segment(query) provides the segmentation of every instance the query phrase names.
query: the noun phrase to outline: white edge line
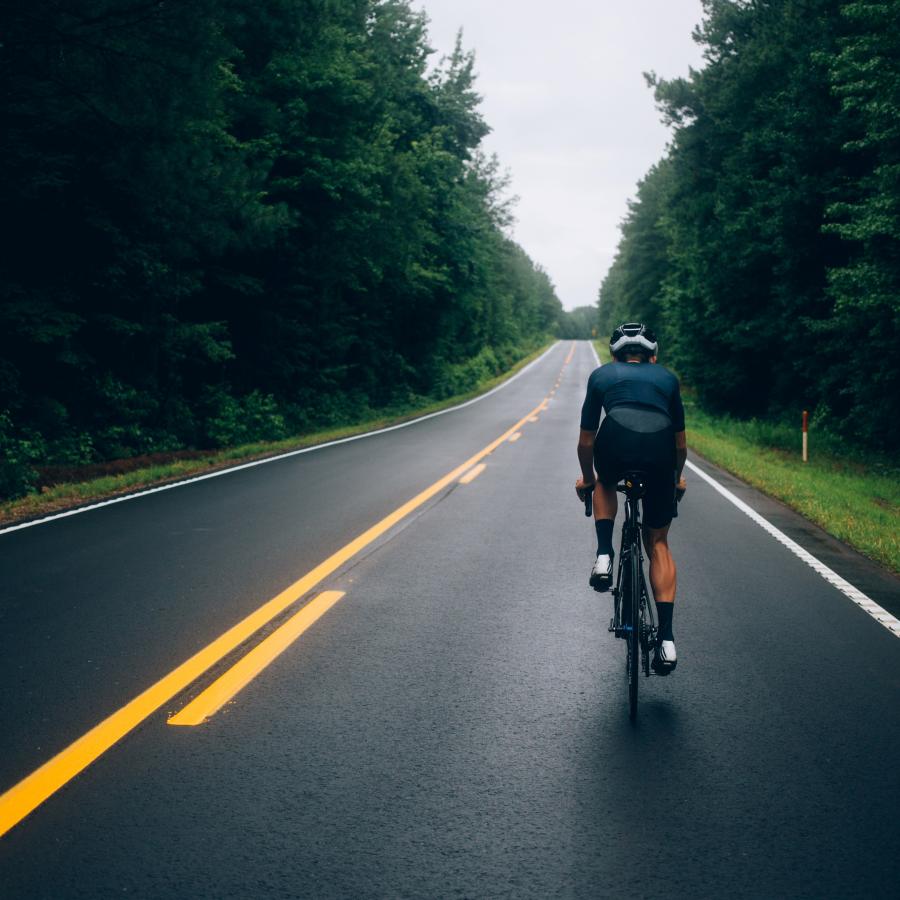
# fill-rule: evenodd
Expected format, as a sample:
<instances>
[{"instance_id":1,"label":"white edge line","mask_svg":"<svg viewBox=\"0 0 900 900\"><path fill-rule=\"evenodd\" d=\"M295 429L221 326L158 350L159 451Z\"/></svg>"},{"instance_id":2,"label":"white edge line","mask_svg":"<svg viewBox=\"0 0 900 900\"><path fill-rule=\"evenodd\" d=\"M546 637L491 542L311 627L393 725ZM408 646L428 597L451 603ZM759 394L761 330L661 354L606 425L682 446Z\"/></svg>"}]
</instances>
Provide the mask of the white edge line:
<instances>
[{"instance_id":1,"label":"white edge line","mask_svg":"<svg viewBox=\"0 0 900 900\"><path fill-rule=\"evenodd\" d=\"M455 406L418 417L402 423L288 452L177 481L123 495L25 522L0 528L0 535L5 534L145 496L228 474L295 456L382 434L410 426L438 416L457 411L487 398L511 384L555 349L563 341L557 341L542 354L508 379L487 392Z\"/></svg>"},{"instance_id":2,"label":"white edge line","mask_svg":"<svg viewBox=\"0 0 900 900\"><path fill-rule=\"evenodd\" d=\"M710 485L723 497L734 505L797 557L804 562L824 579L896 636L900 638L900 621L857 588L851 584L781 531L746 503L693 463L687 460L686 466ZM600 361L592 341L590 345L598 365Z\"/></svg>"},{"instance_id":3,"label":"white edge line","mask_svg":"<svg viewBox=\"0 0 900 900\"><path fill-rule=\"evenodd\" d=\"M779 542L872 617L883 625L896 636L900 637L900 621L781 531L743 501L694 464L689 461L685 464L725 498L743 512Z\"/></svg>"}]
</instances>

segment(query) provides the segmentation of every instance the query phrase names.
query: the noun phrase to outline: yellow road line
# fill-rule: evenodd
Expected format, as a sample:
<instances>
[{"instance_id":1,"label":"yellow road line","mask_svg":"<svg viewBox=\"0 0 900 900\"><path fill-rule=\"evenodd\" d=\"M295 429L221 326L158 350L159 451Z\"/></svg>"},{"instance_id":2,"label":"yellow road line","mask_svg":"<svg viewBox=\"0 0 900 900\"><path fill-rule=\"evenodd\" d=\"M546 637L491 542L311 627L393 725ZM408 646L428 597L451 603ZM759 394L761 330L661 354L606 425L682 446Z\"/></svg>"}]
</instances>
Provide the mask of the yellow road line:
<instances>
[{"instance_id":1,"label":"yellow road line","mask_svg":"<svg viewBox=\"0 0 900 900\"><path fill-rule=\"evenodd\" d=\"M515 442L519 440L522 436L522 432L517 432L509 437L509 442Z\"/></svg>"},{"instance_id":2,"label":"yellow road line","mask_svg":"<svg viewBox=\"0 0 900 900\"><path fill-rule=\"evenodd\" d=\"M576 348L576 344L573 342L569 353L564 363L564 367L568 365L571 361L575 353Z\"/></svg>"},{"instance_id":3,"label":"yellow road line","mask_svg":"<svg viewBox=\"0 0 900 900\"><path fill-rule=\"evenodd\" d=\"M486 468L486 464L480 463L471 469L459 479L459 484L468 484L480 475Z\"/></svg>"},{"instance_id":4,"label":"yellow road line","mask_svg":"<svg viewBox=\"0 0 900 900\"><path fill-rule=\"evenodd\" d=\"M261 672L344 596L344 592L331 591L320 594L241 659L181 711L168 719L168 724L175 726L195 726L201 724L216 712Z\"/></svg>"},{"instance_id":5,"label":"yellow road line","mask_svg":"<svg viewBox=\"0 0 900 900\"><path fill-rule=\"evenodd\" d=\"M0 796L0 835L4 834L143 721L260 629L383 534L450 484L503 443L541 408L540 403L535 409L472 457L408 501L318 565L280 593L96 726Z\"/></svg>"},{"instance_id":6,"label":"yellow road line","mask_svg":"<svg viewBox=\"0 0 900 900\"><path fill-rule=\"evenodd\" d=\"M526 420L531 423L535 423L539 421L539 417L535 415L530 417ZM543 408L538 408L541 409Z\"/></svg>"}]
</instances>

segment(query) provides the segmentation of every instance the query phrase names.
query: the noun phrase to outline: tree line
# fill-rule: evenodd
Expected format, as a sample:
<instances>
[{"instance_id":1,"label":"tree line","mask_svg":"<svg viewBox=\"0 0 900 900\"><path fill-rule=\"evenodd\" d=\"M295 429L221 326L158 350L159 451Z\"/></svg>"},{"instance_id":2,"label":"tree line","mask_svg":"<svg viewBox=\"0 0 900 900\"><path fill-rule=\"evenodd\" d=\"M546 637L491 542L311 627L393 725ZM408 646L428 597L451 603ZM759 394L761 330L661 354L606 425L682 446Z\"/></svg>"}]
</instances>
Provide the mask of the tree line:
<instances>
[{"instance_id":1,"label":"tree line","mask_svg":"<svg viewBox=\"0 0 900 900\"><path fill-rule=\"evenodd\" d=\"M507 235L510 212L498 163L478 149L489 128L480 114L471 54L458 47L436 68L430 69L426 19L404 0L37 0L0 11L0 193L5 221L0 290L0 496L28 490L37 462L80 463L177 448L218 446L287 435L465 391L541 344L561 321L561 307L548 276Z\"/></svg>"},{"instance_id":2,"label":"tree line","mask_svg":"<svg viewBox=\"0 0 900 900\"><path fill-rule=\"evenodd\" d=\"M815 411L813 421L877 449L900 447L900 1L889 0L704 0L704 18L694 35L704 48L705 65L685 78L666 80L648 76L665 121L674 127L667 155L645 175L624 222L617 256L600 290L600 326L605 333L624 319L654 322L663 343L665 358L694 389L705 407L739 416L797 417L803 407Z\"/></svg>"}]
</instances>

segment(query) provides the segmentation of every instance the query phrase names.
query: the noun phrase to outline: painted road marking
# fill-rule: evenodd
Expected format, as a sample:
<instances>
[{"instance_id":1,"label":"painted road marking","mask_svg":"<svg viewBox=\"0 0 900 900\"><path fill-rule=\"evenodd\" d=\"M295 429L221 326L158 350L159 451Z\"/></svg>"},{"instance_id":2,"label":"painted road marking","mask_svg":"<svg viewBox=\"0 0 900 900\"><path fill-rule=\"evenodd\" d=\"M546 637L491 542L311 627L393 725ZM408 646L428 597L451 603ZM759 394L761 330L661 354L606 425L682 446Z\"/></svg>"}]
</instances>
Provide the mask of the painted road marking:
<instances>
[{"instance_id":1,"label":"painted road marking","mask_svg":"<svg viewBox=\"0 0 900 900\"><path fill-rule=\"evenodd\" d=\"M539 417L537 416L531 416L526 420L530 423L535 423L539 421Z\"/></svg>"},{"instance_id":2,"label":"painted road marking","mask_svg":"<svg viewBox=\"0 0 900 900\"><path fill-rule=\"evenodd\" d=\"M489 397L511 384L542 360L561 343L557 341L542 354L506 381L487 392L479 396L452 407L422 416L388 427L272 456L265 458L142 490L24 522L0 528L1 535L116 504L201 481L214 478L296 456L367 438L414 425L432 418L460 410Z\"/></svg>"},{"instance_id":3,"label":"painted road marking","mask_svg":"<svg viewBox=\"0 0 900 900\"><path fill-rule=\"evenodd\" d=\"M686 466L710 485L722 496L738 508L779 542L874 619L896 636L900 638L900 621L877 603L839 575L804 548L787 536L760 514L696 465L687 460ZM599 365L600 361L592 342L590 346Z\"/></svg>"},{"instance_id":4,"label":"painted road marking","mask_svg":"<svg viewBox=\"0 0 900 900\"><path fill-rule=\"evenodd\" d=\"M491 453L517 431L542 407L540 403L535 409L472 457L408 501L339 550L175 669L0 796L0 835L4 834L128 733L269 622L314 588L349 560Z\"/></svg>"},{"instance_id":5,"label":"painted road marking","mask_svg":"<svg viewBox=\"0 0 900 900\"><path fill-rule=\"evenodd\" d=\"M709 484L726 499L733 504L811 568L897 637L900 637L900 621L870 598L843 578L790 538L747 504L694 464L689 461L685 464L696 474Z\"/></svg>"},{"instance_id":6,"label":"painted road marking","mask_svg":"<svg viewBox=\"0 0 900 900\"><path fill-rule=\"evenodd\" d=\"M564 362L564 367L568 365L571 361L575 353L576 349L576 344L573 340L569 353Z\"/></svg>"},{"instance_id":7,"label":"painted road marking","mask_svg":"<svg viewBox=\"0 0 900 900\"><path fill-rule=\"evenodd\" d=\"M483 472L486 468L486 464L480 463L471 469L459 479L459 484L469 484Z\"/></svg>"},{"instance_id":8,"label":"painted road marking","mask_svg":"<svg viewBox=\"0 0 900 900\"><path fill-rule=\"evenodd\" d=\"M516 433L511 436L510 435L509 442L515 442L519 440L522 436L522 432L516 432Z\"/></svg>"},{"instance_id":9,"label":"painted road marking","mask_svg":"<svg viewBox=\"0 0 900 900\"><path fill-rule=\"evenodd\" d=\"M259 674L344 596L344 592L330 591L319 595L242 658L181 711L168 719L168 724L175 726L195 726L201 724L218 710Z\"/></svg>"}]
</instances>

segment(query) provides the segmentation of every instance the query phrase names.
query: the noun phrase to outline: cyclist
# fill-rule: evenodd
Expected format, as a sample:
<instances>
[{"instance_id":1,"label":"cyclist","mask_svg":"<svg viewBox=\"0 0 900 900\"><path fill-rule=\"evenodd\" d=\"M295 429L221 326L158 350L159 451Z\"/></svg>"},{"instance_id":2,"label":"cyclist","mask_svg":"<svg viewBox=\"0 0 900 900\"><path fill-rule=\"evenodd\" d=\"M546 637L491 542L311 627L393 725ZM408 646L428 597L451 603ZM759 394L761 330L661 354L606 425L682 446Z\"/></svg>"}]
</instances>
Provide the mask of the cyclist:
<instances>
[{"instance_id":1,"label":"cyclist","mask_svg":"<svg viewBox=\"0 0 900 900\"><path fill-rule=\"evenodd\" d=\"M653 661L654 672L665 676L675 668L677 661L672 626L677 571L667 541L670 523L676 514L676 489L682 494L686 486L682 473L687 454L683 408L677 377L657 363L658 342L648 327L641 323L626 323L615 329L609 344L614 361L595 369L590 376L582 410L578 454L582 476L576 483L576 491L582 500L593 487L593 507L598 548L589 583L598 592L609 591L613 576L613 525L618 506L616 484L626 470L639 470L647 474L646 494L643 499L643 540L649 559L649 576L658 614L659 630Z\"/></svg>"}]
</instances>

